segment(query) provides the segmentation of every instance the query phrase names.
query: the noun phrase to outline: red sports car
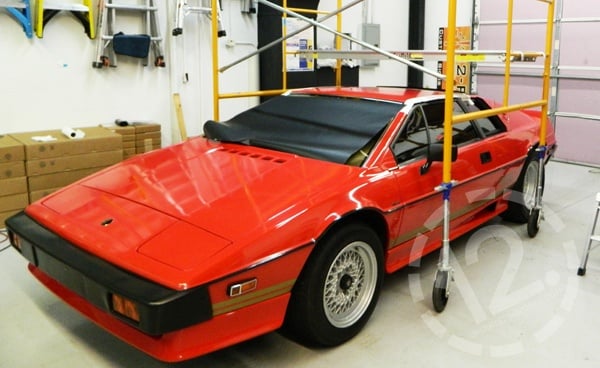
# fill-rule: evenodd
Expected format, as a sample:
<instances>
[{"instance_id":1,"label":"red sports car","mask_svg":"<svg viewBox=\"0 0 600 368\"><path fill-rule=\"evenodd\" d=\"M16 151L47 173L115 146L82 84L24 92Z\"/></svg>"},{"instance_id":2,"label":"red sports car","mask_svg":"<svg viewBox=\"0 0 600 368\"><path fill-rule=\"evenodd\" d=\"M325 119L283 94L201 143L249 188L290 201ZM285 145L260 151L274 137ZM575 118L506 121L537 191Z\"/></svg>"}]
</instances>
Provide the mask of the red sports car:
<instances>
[{"instance_id":1,"label":"red sports car","mask_svg":"<svg viewBox=\"0 0 600 368\"><path fill-rule=\"evenodd\" d=\"M393 272L441 246L442 197L435 189L442 181L441 149L443 137L444 94L436 91L394 88L330 88L297 90L271 99L222 123L208 122L204 125L205 136L132 158L69 186L33 204L7 221L11 243L30 263L29 270L48 288L91 320L131 344L162 361L181 361L282 328L296 339L313 345L332 346L348 341L362 329L375 308L384 274ZM451 167L455 184L451 204L451 239L459 236L499 214L513 221L527 221L536 186L539 161L535 151L539 135L539 112L515 112L454 125L452 142L458 146L458 157ZM481 97L455 95L454 114L490 109L491 103ZM549 159L556 144L553 129L549 129L546 154Z\"/></svg>"}]
</instances>

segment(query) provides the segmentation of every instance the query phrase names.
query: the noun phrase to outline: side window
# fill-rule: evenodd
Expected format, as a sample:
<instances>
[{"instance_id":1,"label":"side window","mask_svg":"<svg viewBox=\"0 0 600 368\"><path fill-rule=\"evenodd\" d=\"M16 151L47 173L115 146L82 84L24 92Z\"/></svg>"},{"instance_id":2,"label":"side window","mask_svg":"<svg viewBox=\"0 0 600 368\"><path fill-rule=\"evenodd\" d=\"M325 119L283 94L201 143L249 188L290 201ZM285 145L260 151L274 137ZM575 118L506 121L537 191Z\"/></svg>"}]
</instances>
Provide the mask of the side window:
<instances>
[{"instance_id":1,"label":"side window","mask_svg":"<svg viewBox=\"0 0 600 368\"><path fill-rule=\"evenodd\" d=\"M427 146L429 143L429 139L427 127L427 123L424 117L422 107L418 106L410 112L405 121L398 137L392 146L393 153L397 160L397 162L404 162L425 155L427 151Z\"/></svg>"},{"instance_id":2,"label":"side window","mask_svg":"<svg viewBox=\"0 0 600 368\"><path fill-rule=\"evenodd\" d=\"M403 124L400 134L391 147L398 163L427 156L428 144L443 143L444 135L444 102L440 100L416 106L409 114ZM471 142L480 138L479 134L471 121L454 124L452 128L452 137L453 144L460 145ZM455 101L453 108L454 115L464 114L465 112L459 103Z\"/></svg>"},{"instance_id":3,"label":"side window","mask_svg":"<svg viewBox=\"0 0 600 368\"><path fill-rule=\"evenodd\" d=\"M425 112L431 133L432 143L443 143L444 136L443 135L444 129L443 125L444 119L444 103L440 100L439 102L431 103L424 107ZM461 145L480 138L475 128L470 121L454 124L452 127L452 143L456 145ZM454 101L453 108L453 115L460 115L466 113L458 102Z\"/></svg>"},{"instance_id":4,"label":"side window","mask_svg":"<svg viewBox=\"0 0 600 368\"><path fill-rule=\"evenodd\" d=\"M492 116L490 117L477 119L476 122L485 137L487 137L506 131L505 127L497 116ZM481 99L479 98L473 98L472 100L466 101L465 105L468 112L475 112L490 109L490 106Z\"/></svg>"},{"instance_id":5,"label":"side window","mask_svg":"<svg viewBox=\"0 0 600 368\"><path fill-rule=\"evenodd\" d=\"M479 136L474 125L473 125L471 121L454 124L452 128L453 132L453 144L460 145L479 139ZM455 101L454 104L454 115L461 115L465 113L463 109L459 103Z\"/></svg>"}]
</instances>

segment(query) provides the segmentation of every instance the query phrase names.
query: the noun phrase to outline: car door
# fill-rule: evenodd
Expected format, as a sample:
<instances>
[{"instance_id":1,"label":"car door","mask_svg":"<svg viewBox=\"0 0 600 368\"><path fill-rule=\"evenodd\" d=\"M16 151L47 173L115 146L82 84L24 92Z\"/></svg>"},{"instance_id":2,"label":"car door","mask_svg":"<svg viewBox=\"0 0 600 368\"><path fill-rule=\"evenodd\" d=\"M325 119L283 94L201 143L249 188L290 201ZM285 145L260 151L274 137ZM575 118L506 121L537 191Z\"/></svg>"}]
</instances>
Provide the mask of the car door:
<instances>
[{"instance_id":1,"label":"car door","mask_svg":"<svg viewBox=\"0 0 600 368\"><path fill-rule=\"evenodd\" d=\"M397 136L390 148L399 164L395 174L401 190L400 204L404 209L401 222L397 229L393 229L388 256L388 271L392 271L406 265L441 246L443 210L442 194L436 189L442 182L442 162L433 162L426 170L427 154L433 145L443 145L443 129L444 101L440 99L431 101L415 104L407 115ZM502 180L502 172L497 170L495 159L496 155L496 145L490 145L477 122L469 121L453 125L453 144L458 146L457 160L452 163L452 178L456 183L451 192L451 227L452 237L465 230L474 219L477 212L483 210L498 197L498 182ZM454 114L465 114L467 104L459 100L454 100Z\"/></svg>"}]
</instances>

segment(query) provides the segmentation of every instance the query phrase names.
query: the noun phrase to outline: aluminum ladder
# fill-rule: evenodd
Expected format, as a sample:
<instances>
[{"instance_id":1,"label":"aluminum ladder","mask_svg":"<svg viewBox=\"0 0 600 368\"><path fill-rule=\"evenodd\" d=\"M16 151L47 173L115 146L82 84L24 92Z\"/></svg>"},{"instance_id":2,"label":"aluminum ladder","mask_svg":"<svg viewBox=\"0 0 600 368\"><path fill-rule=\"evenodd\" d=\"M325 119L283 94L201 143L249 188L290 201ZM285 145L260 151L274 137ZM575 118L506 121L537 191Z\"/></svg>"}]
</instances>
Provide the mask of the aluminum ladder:
<instances>
[{"instance_id":1,"label":"aluminum ladder","mask_svg":"<svg viewBox=\"0 0 600 368\"><path fill-rule=\"evenodd\" d=\"M194 6L188 5L192 1L184 0L177 0L176 4L175 19L175 26L172 31L172 35L175 36L181 35L183 32L184 19L188 14L193 13L205 14L210 18L212 14L211 0L201 0ZM218 32L217 36L222 37L226 36L226 31L223 26L222 21L222 14L221 5L219 0L217 8Z\"/></svg>"},{"instance_id":2,"label":"aluminum ladder","mask_svg":"<svg viewBox=\"0 0 600 368\"><path fill-rule=\"evenodd\" d=\"M5 8L22 26L25 33L28 38L32 38L33 34L32 20L30 4L30 0L0 0L0 8Z\"/></svg>"},{"instance_id":3,"label":"aluminum ladder","mask_svg":"<svg viewBox=\"0 0 600 368\"><path fill-rule=\"evenodd\" d=\"M95 34L94 15L93 13L92 0L83 0L79 3L54 0L37 0L36 10L35 33L38 38L42 38L45 25L57 14L62 11L69 11L80 21L84 28L85 32L90 39L95 39Z\"/></svg>"},{"instance_id":4,"label":"aluminum ladder","mask_svg":"<svg viewBox=\"0 0 600 368\"><path fill-rule=\"evenodd\" d=\"M99 8L98 26L99 40L97 46L96 60L92 63L94 68L113 67L117 67L117 54L114 49L114 42L116 20L118 14L126 12L131 13L138 13L141 17L146 35L150 37L149 48L154 54L154 65L158 67L164 67L166 66L161 45L163 39L160 33L157 16L158 8L155 4L155 0L142 0L143 4L134 4L123 2L116 0L99 0L98 8ZM149 65L150 51L144 59L143 64L145 66Z\"/></svg>"},{"instance_id":5,"label":"aluminum ladder","mask_svg":"<svg viewBox=\"0 0 600 368\"><path fill-rule=\"evenodd\" d=\"M577 275L581 276L585 275L586 271L586 267L590 250L593 242L597 242L600 243L600 234L596 234L596 228L599 217L600 209L600 191L596 196L596 210L593 222L591 228L589 238L587 242L581 262L579 269L578 267Z\"/></svg>"}]
</instances>

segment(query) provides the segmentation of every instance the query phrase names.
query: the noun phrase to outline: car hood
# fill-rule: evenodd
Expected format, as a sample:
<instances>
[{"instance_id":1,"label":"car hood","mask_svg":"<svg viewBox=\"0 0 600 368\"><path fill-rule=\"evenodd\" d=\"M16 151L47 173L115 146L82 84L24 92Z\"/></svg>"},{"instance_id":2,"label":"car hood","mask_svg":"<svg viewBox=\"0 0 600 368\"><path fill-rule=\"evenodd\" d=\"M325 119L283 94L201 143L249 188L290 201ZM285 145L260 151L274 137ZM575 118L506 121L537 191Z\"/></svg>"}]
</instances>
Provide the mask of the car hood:
<instances>
[{"instance_id":1,"label":"car hood","mask_svg":"<svg viewBox=\"0 0 600 368\"><path fill-rule=\"evenodd\" d=\"M140 255L185 273L191 272L205 280L221 276L214 274L215 270L233 267L244 268L262 258L270 257L274 249L263 245L246 249L256 240L281 228L337 192L357 174L357 168L323 162L257 148L217 143L199 138L131 159L87 178L48 197L28 211L36 217L36 208L44 207L54 214L45 221L62 235L91 252L142 275L158 281L170 271L147 267ZM305 228L302 235L294 238L296 247L316 236ZM328 210L324 209L312 218L322 221ZM181 276L173 287L187 281Z\"/></svg>"},{"instance_id":2,"label":"car hood","mask_svg":"<svg viewBox=\"0 0 600 368\"><path fill-rule=\"evenodd\" d=\"M283 221L313 200L337 192L344 181L349 181L352 175L356 176L356 168L303 158L293 155L239 145L219 144L201 138L131 160L84 181L80 185L114 195L156 210L233 241L256 228L275 221Z\"/></svg>"}]
</instances>

